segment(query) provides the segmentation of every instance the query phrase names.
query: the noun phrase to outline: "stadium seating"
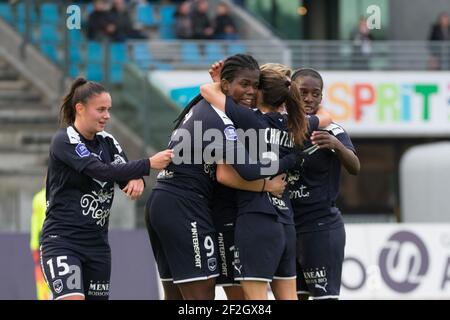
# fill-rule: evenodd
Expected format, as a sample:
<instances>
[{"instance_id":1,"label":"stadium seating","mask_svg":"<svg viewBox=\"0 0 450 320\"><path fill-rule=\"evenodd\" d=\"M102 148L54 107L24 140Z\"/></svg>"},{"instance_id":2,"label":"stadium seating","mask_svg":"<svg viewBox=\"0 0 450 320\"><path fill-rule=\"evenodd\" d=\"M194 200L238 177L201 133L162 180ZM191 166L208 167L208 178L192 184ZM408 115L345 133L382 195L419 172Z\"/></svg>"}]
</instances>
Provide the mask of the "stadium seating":
<instances>
[{"instance_id":1,"label":"stadium seating","mask_svg":"<svg viewBox=\"0 0 450 320\"><path fill-rule=\"evenodd\" d=\"M135 14L137 22L147 27L152 27L156 26L157 22L154 13L154 6L150 4L138 4L135 10L136 10Z\"/></svg>"}]
</instances>

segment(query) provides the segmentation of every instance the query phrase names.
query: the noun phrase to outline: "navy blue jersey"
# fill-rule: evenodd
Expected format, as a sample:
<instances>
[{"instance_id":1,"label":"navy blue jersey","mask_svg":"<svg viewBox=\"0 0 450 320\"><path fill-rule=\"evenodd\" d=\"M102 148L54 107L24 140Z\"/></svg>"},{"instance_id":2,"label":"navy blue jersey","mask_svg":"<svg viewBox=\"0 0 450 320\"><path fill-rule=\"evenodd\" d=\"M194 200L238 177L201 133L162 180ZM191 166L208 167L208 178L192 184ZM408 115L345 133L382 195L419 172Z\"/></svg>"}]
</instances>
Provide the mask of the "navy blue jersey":
<instances>
[{"instance_id":1,"label":"navy blue jersey","mask_svg":"<svg viewBox=\"0 0 450 320\"><path fill-rule=\"evenodd\" d=\"M323 230L332 227L341 225L342 221L339 210L335 205L338 194L341 169L341 164L338 157L332 150L326 149L320 149L306 157L302 166L297 170L290 171L289 182L290 196L295 213L295 220L297 231L305 232L310 231ZM344 129L337 124L333 123L323 129L333 135L347 148L355 152L355 149L350 138ZM311 145L310 140L307 144Z\"/></svg>"},{"instance_id":2,"label":"navy blue jersey","mask_svg":"<svg viewBox=\"0 0 450 320\"><path fill-rule=\"evenodd\" d=\"M158 174L157 181L155 189L162 189L173 192L190 191L205 198L208 202L212 199L215 177L216 167L216 163L207 163L203 157L203 153L207 145L212 142L204 141L202 137L205 131L209 129L217 129L230 135L223 135L222 141L218 141L216 147L221 148L220 143L224 146L227 144L227 138L232 144L236 140L233 133L235 129L232 121L217 109L213 109L205 100L202 100L195 105L185 117L178 128L173 133L168 148L183 148L183 152L178 156L186 157L187 161L177 164L176 159ZM191 137L182 138L182 134L187 132L191 133ZM191 197L198 200L198 197L191 194ZM184 153L190 151L190 155Z\"/></svg>"},{"instance_id":3,"label":"navy blue jersey","mask_svg":"<svg viewBox=\"0 0 450 320\"><path fill-rule=\"evenodd\" d=\"M237 202L236 197L236 189L230 188L223 185L219 183L215 184L214 196L214 200L212 204L212 214L213 220L217 230L220 230L220 227L235 222L238 210Z\"/></svg>"},{"instance_id":4,"label":"navy blue jersey","mask_svg":"<svg viewBox=\"0 0 450 320\"><path fill-rule=\"evenodd\" d=\"M254 110L237 105L232 99L227 97L226 104L226 113L233 121L237 127L244 130L253 129L257 129L258 133L257 137L259 146L264 143L264 150L258 150L258 156L262 160L277 160L282 158L289 154L294 146L293 140L288 132L287 125L287 116L278 112L262 113L256 109ZM289 198L290 197L287 188L281 199L273 196L269 193L260 193L244 191L238 191L238 214L249 213L264 213L278 216L278 221L287 224L293 224L293 214ZM317 128L318 122L318 118L314 116L310 118L310 126Z\"/></svg>"},{"instance_id":5,"label":"navy blue jersey","mask_svg":"<svg viewBox=\"0 0 450 320\"><path fill-rule=\"evenodd\" d=\"M93 140L87 140L71 126L58 130L51 142L47 177L46 184L47 211L42 233L42 243L54 238L69 239L71 243L93 246L108 245L107 232L110 210L114 195L114 181L119 182L122 187L129 180L148 175L150 162L146 159L131 162L132 169L124 165L128 160L122 149L113 136L103 131L96 134ZM106 173L112 171L112 167L118 170L108 177ZM85 173L90 170L98 172L91 176ZM107 179L99 180L102 176Z\"/></svg>"},{"instance_id":6,"label":"navy blue jersey","mask_svg":"<svg viewBox=\"0 0 450 320\"><path fill-rule=\"evenodd\" d=\"M165 170L161 171L158 175L155 189L161 189L177 193L183 192L183 194L197 201L202 198L208 201L212 200L216 168L216 163L227 158L229 154L233 155L230 163L243 178L249 180L254 180L264 176L263 166L259 163L250 164L250 160L243 144L238 141L235 127L232 120L221 111L216 108L210 106L206 100L201 100L188 113L177 129L173 132L169 147L174 149L175 156L172 163L167 166ZM277 169L282 170L291 167L296 158L291 158L276 163ZM238 162L237 157L241 154L246 155L243 163Z\"/></svg>"}]
</instances>

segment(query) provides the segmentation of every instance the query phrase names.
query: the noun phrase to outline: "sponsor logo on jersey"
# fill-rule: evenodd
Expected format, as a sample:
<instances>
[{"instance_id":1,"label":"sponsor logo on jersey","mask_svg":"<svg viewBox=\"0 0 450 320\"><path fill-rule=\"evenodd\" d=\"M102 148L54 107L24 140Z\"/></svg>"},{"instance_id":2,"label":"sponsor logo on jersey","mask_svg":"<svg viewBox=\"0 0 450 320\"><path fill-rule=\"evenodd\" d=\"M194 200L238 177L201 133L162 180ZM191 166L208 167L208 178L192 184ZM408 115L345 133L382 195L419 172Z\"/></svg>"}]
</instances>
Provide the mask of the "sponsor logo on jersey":
<instances>
[{"instance_id":1,"label":"sponsor logo on jersey","mask_svg":"<svg viewBox=\"0 0 450 320\"><path fill-rule=\"evenodd\" d=\"M193 247L194 251L194 255L195 267L196 267L201 269L201 259L200 248L199 243L197 226L197 222L191 222L191 230Z\"/></svg>"},{"instance_id":2,"label":"sponsor logo on jersey","mask_svg":"<svg viewBox=\"0 0 450 320\"><path fill-rule=\"evenodd\" d=\"M93 152L91 152L92 155L100 160L102 160L101 156L102 152L102 151L101 149L99 154L97 154Z\"/></svg>"},{"instance_id":3,"label":"sponsor logo on jersey","mask_svg":"<svg viewBox=\"0 0 450 320\"><path fill-rule=\"evenodd\" d=\"M286 205L285 201L276 197L270 197L272 204L280 210L289 210L289 209Z\"/></svg>"},{"instance_id":4,"label":"sponsor logo on jersey","mask_svg":"<svg viewBox=\"0 0 450 320\"><path fill-rule=\"evenodd\" d=\"M228 275L228 270L226 260L226 253L224 240L223 233L218 233L218 243L219 251L221 262L221 274L227 277Z\"/></svg>"},{"instance_id":5,"label":"sponsor logo on jersey","mask_svg":"<svg viewBox=\"0 0 450 320\"><path fill-rule=\"evenodd\" d=\"M231 248L230 246L230 251L234 251L234 258L233 265L234 269L239 273L240 276L242 273L242 266L240 260L239 250L236 246L232 246Z\"/></svg>"},{"instance_id":6,"label":"sponsor logo on jersey","mask_svg":"<svg viewBox=\"0 0 450 320\"><path fill-rule=\"evenodd\" d=\"M91 280L89 284L89 286L88 295L93 296L108 296L109 294L109 281L95 281Z\"/></svg>"},{"instance_id":7,"label":"sponsor logo on jersey","mask_svg":"<svg viewBox=\"0 0 450 320\"><path fill-rule=\"evenodd\" d=\"M315 289L316 288L324 291L326 294L327 290L326 288L328 283L327 276L327 272L325 267L321 267L323 268L312 268L304 270L303 274L305 279L305 282L309 285L314 285Z\"/></svg>"},{"instance_id":8,"label":"sponsor logo on jersey","mask_svg":"<svg viewBox=\"0 0 450 320\"><path fill-rule=\"evenodd\" d=\"M121 156L118 154L114 154L114 161L110 163L113 165L119 164L126 163L125 159Z\"/></svg>"},{"instance_id":9,"label":"sponsor logo on jersey","mask_svg":"<svg viewBox=\"0 0 450 320\"><path fill-rule=\"evenodd\" d=\"M98 192L92 191L92 194L86 194L81 198L80 203L82 209L82 213L85 217L90 214L93 219L97 220L96 223L97 225L104 226L110 214L110 209L114 193L114 189L113 187L108 191L104 189L100 189Z\"/></svg>"},{"instance_id":10,"label":"sponsor logo on jersey","mask_svg":"<svg viewBox=\"0 0 450 320\"><path fill-rule=\"evenodd\" d=\"M327 131L335 136L336 136L340 134L345 132L343 128L337 124L333 123L331 123L331 124L324 128L323 129L323 130Z\"/></svg>"},{"instance_id":11,"label":"sponsor logo on jersey","mask_svg":"<svg viewBox=\"0 0 450 320\"><path fill-rule=\"evenodd\" d=\"M172 171L166 170L162 170L158 173L157 178L158 179L170 179L174 177L174 172Z\"/></svg>"},{"instance_id":12,"label":"sponsor logo on jersey","mask_svg":"<svg viewBox=\"0 0 450 320\"><path fill-rule=\"evenodd\" d=\"M213 180L215 180L216 174L216 166L215 164L211 164L205 163L204 166L204 172L209 175L209 178Z\"/></svg>"},{"instance_id":13,"label":"sponsor logo on jersey","mask_svg":"<svg viewBox=\"0 0 450 320\"><path fill-rule=\"evenodd\" d=\"M298 190L289 190L289 197L292 201L292 199L306 198L310 197L310 195L309 191L305 192L303 191L308 188L306 186L302 184L296 189Z\"/></svg>"},{"instance_id":14,"label":"sponsor logo on jersey","mask_svg":"<svg viewBox=\"0 0 450 320\"><path fill-rule=\"evenodd\" d=\"M231 126L229 126L224 129L224 132L226 140L236 141L237 139L237 135L235 127Z\"/></svg>"},{"instance_id":15,"label":"sponsor logo on jersey","mask_svg":"<svg viewBox=\"0 0 450 320\"><path fill-rule=\"evenodd\" d=\"M300 173L299 171L295 171L293 172L289 172L287 176L287 183L291 185L294 185L296 181L298 181L300 178Z\"/></svg>"},{"instance_id":16,"label":"sponsor logo on jersey","mask_svg":"<svg viewBox=\"0 0 450 320\"><path fill-rule=\"evenodd\" d=\"M90 151L87 148L84 143L78 143L76 147L75 146L75 150L79 157L84 158L84 157L88 157L90 155Z\"/></svg>"}]
</instances>

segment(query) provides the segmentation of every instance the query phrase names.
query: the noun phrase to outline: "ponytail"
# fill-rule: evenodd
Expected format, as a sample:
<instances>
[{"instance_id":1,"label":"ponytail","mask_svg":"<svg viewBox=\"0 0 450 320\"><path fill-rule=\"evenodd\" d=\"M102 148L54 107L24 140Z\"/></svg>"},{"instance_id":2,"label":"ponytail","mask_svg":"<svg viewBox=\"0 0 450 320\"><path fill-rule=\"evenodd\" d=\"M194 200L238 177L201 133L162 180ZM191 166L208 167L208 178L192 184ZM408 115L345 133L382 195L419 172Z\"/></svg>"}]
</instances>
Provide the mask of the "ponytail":
<instances>
[{"instance_id":1,"label":"ponytail","mask_svg":"<svg viewBox=\"0 0 450 320\"><path fill-rule=\"evenodd\" d=\"M308 129L308 123L306 120L306 113L303 101L301 98L299 90L295 85L291 85L288 94L286 98L285 105L288 116L288 130L291 134L293 138L295 145L302 146L304 141L305 141Z\"/></svg>"},{"instance_id":2,"label":"ponytail","mask_svg":"<svg viewBox=\"0 0 450 320\"><path fill-rule=\"evenodd\" d=\"M265 106L270 108L274 111L284 103L288 114L288 131L293 139L295 144L301 146L306 137L307 129L306 112L300 94L299 89L294 85L292 85L290 80L285 75L285 74L270 68L266 68L261 71L260 82L260 89L262 92L262 99Z\"/></svg>"},{"instance_id":3,"label":"ponytail","mask_svg":"<svg viewBox=\"0 0 450 320\"><path fill-rule=\"evenodd\" d=\"M105 88L101 84L94 82L88 81L82 77L78 77L72 84L69 92L63 99L62 104L60 108L60 125L70 126L75 122L76 114L75 105L80 102L85 104L89 98L95 95L99 94L103 92L107 92Z\"/></svg>"}]
</instances>

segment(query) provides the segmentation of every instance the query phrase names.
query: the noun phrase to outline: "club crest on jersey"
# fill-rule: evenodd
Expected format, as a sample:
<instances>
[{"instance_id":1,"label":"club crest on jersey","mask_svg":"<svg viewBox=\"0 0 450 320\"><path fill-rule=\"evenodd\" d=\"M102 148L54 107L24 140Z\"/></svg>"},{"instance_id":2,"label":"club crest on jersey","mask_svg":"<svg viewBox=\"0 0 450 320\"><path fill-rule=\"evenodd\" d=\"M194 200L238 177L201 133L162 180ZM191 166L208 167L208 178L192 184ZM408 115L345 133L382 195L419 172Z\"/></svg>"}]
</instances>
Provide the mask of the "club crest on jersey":
<instances>
[{"instance_id":1,"label":"club crest on jersey","mask_svg":"<svg viewBox=\"0 0 450 320\"><path fill-rule=\"evenodd\" d=\"M224 129L224 132L226 140L230 140L233 141L237 140L237 136L235 127L231 126L229 126Z\"/></svg>"},{"instance_id":2,"label":"club crest on jersey","mask_svg":"<svg viewBox=\"0 0 450 320\"><path fill-rule=\"evenodd\" d=\"M88 157L90 155L90 151L87 148L84 143L78 143L76 147L75 146L75 150L79 157L84 158L84 157Z\"/></svg>"},{"instance_id":3,"label":"club crest on jersey","mask_svg":"<svg viewBox=\"0 0 450 320\"><path fill-rule=\"evenodd\" d=\"M114 165L117 164L119 164L126 163L125 159L121 156L118 154L114 154L114 161L110 163Z\"/></svg>"},{"instance_id":4,"label":"club crest on jersey","mask_svg":"<svg viewBox=\"0 0 450 320\"><path fill-rule=\"evenodd\" d=\"M216 270L217 266L217 259L215 258L209 258L207 261L208 269L213 272Z\"/></svg>"},{"instance_id":5,"label":"club crest on jersey","mask_svg":"<svg viewBox=\"0 0 450 320\"><path fill-rule=\"evenodd\" d=\"M56 293L58 293L62 292L63 288L63 284L61 279L58 279L53 282L53 288Z\"/></svg>"}]
</instances>

